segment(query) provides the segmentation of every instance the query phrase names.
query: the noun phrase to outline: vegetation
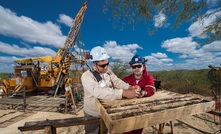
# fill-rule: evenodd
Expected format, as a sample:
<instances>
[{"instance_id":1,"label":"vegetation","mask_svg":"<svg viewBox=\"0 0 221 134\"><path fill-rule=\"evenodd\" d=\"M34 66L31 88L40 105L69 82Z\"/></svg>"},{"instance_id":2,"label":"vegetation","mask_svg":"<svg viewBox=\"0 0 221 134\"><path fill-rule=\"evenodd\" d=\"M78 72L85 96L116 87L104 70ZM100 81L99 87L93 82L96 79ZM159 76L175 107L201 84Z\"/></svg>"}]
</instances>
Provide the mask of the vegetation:
<instances>
[{"instance_id":1,"label":"vegetation","mask_svg":"<svg viewBox=\"0 0 221 134\"><path fill-rule=\"evenodd\" d=\"M183 94L191 93L198 94L205 96L212 96L211 88L212 84L208 78L208 74L210 70L211 69L202 69L198 70L179 70L163 71L149 72L149 74L153 76L156 80L161 81L161 88L165 90L171 91ZM122 78L132 73L131 70L131 69L128 64L123 64L118 60L116 60L111 66L112 71L120 78Z\"/></svg>"},{"instance_id":2,"label":"vegetation","mask_svg":"<svg viewBox=\"0 0 221 134\"><path fill-rule=\"evenodd\" d=\"M130 74L131 73L130 70L129 72L130 68L129 64L126 64L119 61L121 60L115 60L111 66L111 70L120 78L122 78Z\"/></svg>"},{"instance_id":3,"label":"vegetation","mask_svg":"<svg viewBox=\"0 0 221 134\"><path fill-rule=\"evenodd\" d=\"M200 70L178 70L164 71L152 72L148 72L155 78L156 78L161 81L161 85L162 89L171 91L183 94L190 93L199 94L205 96L212 96L211 87L211 83L208 78L208 75L209 69L202 69Z\"/></svg>"},{"instance_id":4,"label":"vegetation","mask_svg":"<svg viewBox=\"0 0 221 134\"><path fill-rule=\"evenodd\" d=\"M135 25L141 21L143 21L147 24L147 22L151 22L155 19L155 15L160 14L164 15L170 18L170 21L172 18L174 22L172 26L176 29L184 22L192 21L193 22L199 21L202 24L207 23L206 20L208 18L216 17L213 22L210 23L204 30L203 35L207 34L209 37L207 42L210 42L221 39L221 26L220 28L221 20L221 0L196 0L198 1L190 0L135 0L137 1L131 0L106 0L106 3L104 7L104 12L107 12L110 7L113 15L113 21L115 25L121 25L123 30L124 25L132 24L134 28ZM165 19L160 21L160 22L154 29L152 25L145 26L150 35L157 31L157 28L162 26L167 23ZM214 9L214 4L218 8ZM211 12L204 13L209 10Z\"/></svg>"},{"instance_id":5,"label":"vegetation","mask_svg":"<svg viewBox=\"0 0 221 134\"><path fill-rule=\"evenodd\" d=\"M161 88L165 90L171 91L184 94L189 93L199 94L205 96L212 96L211 89L211 83L208 78L208 75L209 69L203 69L199 70L180 70L162 71L150 72L148 73L158 80L161 81ZM120 78L122 78L132 73L130 68L128 64L122 64L117 60L116 59L111 66L112 71ZM71 71L71 75L70 75L76 83L80 83L80 78L83 72L83 71L78 70L80 71ZM0 73L0 78L3 79L7 79L9 75L9 73Z\"/></svg>"},{"instance_id":6,"label":"vegetation","mask_svg":"<svg viewBox=\"0 0 221 134\"><path fill-rule=\"evenodd\" d=\"M9 77L9 73L0 73L0 79L7 79Z\"/></svg>"}]
</instances>

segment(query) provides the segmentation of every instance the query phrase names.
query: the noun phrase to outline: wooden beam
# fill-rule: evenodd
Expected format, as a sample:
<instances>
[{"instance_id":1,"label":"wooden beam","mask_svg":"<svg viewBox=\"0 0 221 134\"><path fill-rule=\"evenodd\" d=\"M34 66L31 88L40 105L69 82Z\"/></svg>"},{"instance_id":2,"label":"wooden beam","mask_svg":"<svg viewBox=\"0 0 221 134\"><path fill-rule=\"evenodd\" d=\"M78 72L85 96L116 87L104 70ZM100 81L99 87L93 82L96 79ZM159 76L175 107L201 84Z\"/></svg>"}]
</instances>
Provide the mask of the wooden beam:
<instances>
[{"instance_id":1,"label":"wooden beam","mask_svg":"<svg viewBox=\"0 0 221 134\"><path fill-rule=\"evenodd\" d=\"M183 120L181 119L177 119L177 121L188 126L189 127L198 131L204 134L212 134L210 133L206 132L191 125L190 125Z\"/></svg>"},{"instance_id":2,"label":"wooden beam","mask_svg":"<svg viewBox=\"0 0 221 134\"><path fill-rule=\"evenodd\" d=\"M77 117L75 118L59 119L52 120L48 120L48 119L44 121L36 121L26 122L23 127L19 127L17 128L21 131L25 131L38 130L45 129L47 127L59 128L60 127L66 127L79 125L83 125L92 123L99 122L99 118L91 117Z\"/></svg>"}]
</instances>

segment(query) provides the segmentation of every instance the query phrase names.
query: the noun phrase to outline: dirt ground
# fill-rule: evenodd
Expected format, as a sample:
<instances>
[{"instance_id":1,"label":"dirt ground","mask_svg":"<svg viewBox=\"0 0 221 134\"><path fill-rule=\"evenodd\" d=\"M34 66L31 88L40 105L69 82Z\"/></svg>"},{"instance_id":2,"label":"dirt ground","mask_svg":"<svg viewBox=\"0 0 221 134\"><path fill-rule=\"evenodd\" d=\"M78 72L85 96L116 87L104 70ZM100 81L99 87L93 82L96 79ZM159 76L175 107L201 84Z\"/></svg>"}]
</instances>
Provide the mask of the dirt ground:
<instances>
[{"instance_id":1,"label":"dirt ground","mask_svg":"<svg viewBox=\"0 0 221 134\"><path fill-rule=\"evenodd\" d=\"M78 117L83 117L83 113L81 109L77 114L78 115L72 114L65 114L54 112L35 112L27 113L21 112L14 110L0 110L0 133L3 134L40 134L44 133L44 130L42 130L30 131L22 132L17 128L23 126L25 122L36 121L42 121L48 119L60 119ZM216 122L220 122L217 116L215 119L214 116L209 114L203 114L196 115L194 116L190 116L181 120L179 120L173 121L174 127L173 132L176 134L199 134L220 133L220 125L213 123ZM80 125L81 126L76 126L61 128L57 128L57 133L60 134L83 134L85 133L84 128L84 126ZM147 127L149 128L145 128L144 127L143 134L152 134L157 133L157 131L151 127ZM171 133L170 122L166 122L164 127L163 132L168 134ZM159 124L154 127L159 127ZM20 117L21 118L16 118L16 117Z\"/></svg>"},{"instance_id":2,"label":"dirt ground","mask_svg":"<svg viewBox=\"0 0 221 134\"><path fill-rule=\"evenodd\" d=\"M53 112L34 112L28 116L23 118L24 119L17 119L11 120L14 118L18 116L18 115L22 116L23 113L18 111L12 110L0 110L0 133L3 134L40 134L44 133L44 130L42 130L30 131L22 132L17 128L23 126L25 122L36 121L43 121L47 119L51 120L54 119L61 119L68 118L79 117L83 116L83 114L82 110L78 112L78 114L77 115L73 114L65 114ZM84 134L84 127L82 126L72 126L74 127L58 128L56 129L57 133L60 134ZM7 120L10 120L11 123L6 124ZM1 125L4 124L6 125ZM12 114L9 114L10 113Z\"/></svg>"}]
</instances>

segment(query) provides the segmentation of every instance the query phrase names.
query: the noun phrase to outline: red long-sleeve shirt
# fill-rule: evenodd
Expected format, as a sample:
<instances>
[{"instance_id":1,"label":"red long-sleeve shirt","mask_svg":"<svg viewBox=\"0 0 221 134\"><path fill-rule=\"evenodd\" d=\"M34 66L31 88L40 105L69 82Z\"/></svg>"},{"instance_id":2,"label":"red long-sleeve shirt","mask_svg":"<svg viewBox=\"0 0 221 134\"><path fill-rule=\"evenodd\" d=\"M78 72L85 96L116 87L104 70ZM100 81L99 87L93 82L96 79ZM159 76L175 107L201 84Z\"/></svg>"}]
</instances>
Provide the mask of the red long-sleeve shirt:
<instances>
[{"instance_id":1,"label":"red long-sleeve shirt","mask_svg":"<svg viewBox=\"0 0 221 134\"><path fill-rule=\"evenodd\" d=\"M155 92L154 82L154 78L150 75L148 73L145 64L144 67L145 68L141 77L139 80L139 81L137 84L134 74L132 74L128 76L123 78L122 80L131 85L139 85L141 88L141 90L145 90L147 93L147 95L148 97L153 95Z\"/></svg>"}]
</instances>

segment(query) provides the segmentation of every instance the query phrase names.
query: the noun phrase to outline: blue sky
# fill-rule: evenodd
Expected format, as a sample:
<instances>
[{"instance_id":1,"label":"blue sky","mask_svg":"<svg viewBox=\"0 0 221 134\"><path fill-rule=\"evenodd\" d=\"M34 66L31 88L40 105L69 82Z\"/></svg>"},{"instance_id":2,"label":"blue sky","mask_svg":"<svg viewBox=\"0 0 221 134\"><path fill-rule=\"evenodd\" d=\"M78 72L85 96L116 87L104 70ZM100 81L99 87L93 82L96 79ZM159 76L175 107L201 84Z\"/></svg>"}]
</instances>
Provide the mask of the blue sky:
<instances>
[{"instance_id":1,"label":"blue sky","mask_svg":"<svg viewBox=\"0 0 221 134\"><path fill-rule=\"evenodd\" d=\"M84 48L87 52L96 46L101 46L105 48L113 59L121 59L122 61L129 62L133 55L139 54L148 58L147 66L149 71L184 69L197 69L208 68L208 65L220 66L221 60L221 43L217 41L212 42L203 46L195 41L198 41L195 39L206 39L208 35L200 36L203 28L215 20L215 17L208 18L203 25L200 25L198 21L194 22L184 22L178 29L174 30L171 26L173 25L173 21L164 14L160 13L156 14L150 23L146 25L142 22L136 25L134 29L132 25L124 26L123 31L120 24L113 28L113 19L110 11L106 13L103 12L104 1L98 0L90 0L88 4L80 32L81 40L84 45ZM76 15L85 1L81 0L64 1L54 0L22 0L18 1L0 0L0 72L13 72L13 68L16 64L12 61L16 59L34 57L45 56L49 55L54 56L59 48L63 45L73 20ZM158 27L158 31L154 35L150 36L147 31L147 26ZM205 11L205 13L217 9L211 4L211 8ZM167 22L163 25L159 25L162 20Z\"/></svg>"}]
</instances>

